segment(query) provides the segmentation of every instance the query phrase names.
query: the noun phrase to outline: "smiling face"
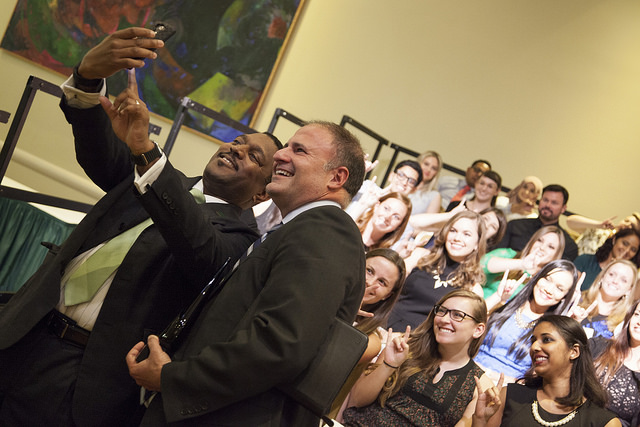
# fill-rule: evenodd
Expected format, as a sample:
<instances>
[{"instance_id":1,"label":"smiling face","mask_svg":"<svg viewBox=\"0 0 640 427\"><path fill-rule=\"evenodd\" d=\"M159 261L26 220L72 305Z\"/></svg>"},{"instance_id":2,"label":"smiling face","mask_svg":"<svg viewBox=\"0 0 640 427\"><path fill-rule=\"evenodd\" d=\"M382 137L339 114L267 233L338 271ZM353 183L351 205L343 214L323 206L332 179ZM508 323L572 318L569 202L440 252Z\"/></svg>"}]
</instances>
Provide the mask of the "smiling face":
<instances>
[{"instance_id":1,"label":"smiling face","mask_svg":"<svg viewBox=\"0 0 640 427\"><path fill-rule=\"evenodd\" d=\"M532 343L530 349L530 355L534 369L537 375L543 378L550 376L567 378L571 375L572 361L580 356L580 347L577 345L570 348L558 331L550 322L541 321L534 329L532 335Z\"/></svg>"},{"instance_id":2,"label":"smiling face","mask_svg":"<svg viewBox=\"0 0 640 427\"><path fill-rule=\"evenodd\" d=\"M397 267L389 260L380 256L367 258L366 263L366 274L365 278L366 288L363 298L362 305L370 305L386 299L390 296L396 283L398 282L400 273Z\"/></svg>"},{"instance_id":3,"label":"smiling face","mask_svg":"<svg viewBox=\"0 0 640 427\"><path fill-rule=\"evenodd\" d=\"M600 291L605 301L616 301L629 293L634 284L634 272L629 265L618 262L610 265L606 270L600 282Z\"/></svg>"},{"instance_id":4,"label":"smiling face","mask_svg":"<svg viewBox=\"0 0 640 427\"><path fill-rule=\"evenodd\" d=\"M452 320L450 311L442 317L437 315L434 316L434 332L436 340L439 345L457 345L468 346L474 338L478 338L483 334L485 327L484 323L478 323L470 317L466 316L460 321ZM461 297L451 297L442 303L440 307L450 310L457 310L473 317L474 307L473 303L469 298Z\"/></svg>"},{"instance_id":5,"label":"smiling face","mask_svg":"<svg viewBox=\"0 0 640 427\"><path fill-rule=\"evenodd\" d=\"M402 223L407 213L407 206L400 200L393 198L389 198L381 202L379 202L375 205L373 214L371 218L373 229L378 232L384 234L395 231Z\"/></svg>"},{"instance_id":6,"label":"smiling face","mask_svg":"<svg viewBox=\"0 0 640 427\"><path fill-rule=\"evenodd\" d=\"M561 214L565 212L566 208L563 195L561 192L553 191L546 191L542 196L539 205L539 217L544 224L556 223Z\"/></svg>"},{"instance_id":7,"label":"smiling face","mask_svg":"<svg viewBox=\"0 0 640 427\"><path fill-rule=\"evenodd\" d=\"M534 254L539 265L543 265L557 258L560 241L558 234L554 232L550 232L540 236L536 242L532 246L528 254Z\"/></svg>"},{"instance_id":8,"label":"smiling face","mask_svg":"<svg viewBox=\"0 0 640 427\"><path fill-rule=\"evenodd\" d=\"M422 170L423 178L423 183L429 183L437 175L440 166L437 157L425 157L422 161L420 165Z\"/></svg>"},{"instance_id":9,"label":"smiling face","mask_svg":"<svg viewBox=\"0 0 640 427\"><path fill-rule=\"evenodd\" d=\"M318 125L306 125L298 130L289 141L284 148L276 152L273 157L274 161L272 180L267 186L267 191L281 211L284 216L293 210L309 202L325 199L330 192L330 186L335 174L330 170L325 170L325 166L336 156L336 150L333 144L333 137L330 131Z\"/></svg>"},{"instance_id":10,"label":"smiling face","mask_svg":"<svg viewBox=\"0 0 640 427\"><path fill-rule=\"evenodd\" d=\"M398 192L407 195L413 192L417 186L418 172L410 166L402 166L396 171L391 173L390 178L390 186L392 192Z\"/></svg>"},{"instance_id":11,"label":"smiling face","mask_svg":"<svg viewBox=\"0 0 640 427\"><path fill-rule=\"evenodd\" d=\"M269 136L259 133L247 135L241 135L232 142L221 145L217 152L209 161L203 173L203 181L204 193L221 198L233 204L246 209L261 201L266 200L264 189L272 173L273 157L277 149L275 143Z\"/></svg>"},{"instance_id":12,"label":"smiling face","mask_svg":"<svg viewBox=\"0 0 640 427\"><path fill-rule=\"evenodd\" d=\"M611 253L613 259L622 259L629 260L636 256L640 247L640 238L635 234L629 234L623 237L616 237Z\"/></svg>"},{"instance_id":13,"label":"smiling face","mask_svg":"<svg viewBox=\"0 0 640 427\"><path fill-rule=\"evenodd\" d=\"M532 308L536 311L545 311L550 308L561 302L573 285L573 276L569 271L556 269L551 271L547 276L540 278L534 286L533 291L533 299L531 302Z\"/></svg>"},{"instance_id":14,"label":"smiling face","mask_svg":"<svg viewBox=\"0 0 640 427\"><path fill-rule=\"evenodd\" d=\"M499 191L498 184L494 181L488 177L483 175L476 183L475 188L475 199L481 202L486 202L491 201L492 198L498 195Z\"/></svg>"},{"instance_id":15,"label":"smiling face","mask_svg":"<svg viewBox=\"0 0 640 427\"><path fill-rule=\"evenodd\" d=\"M450 258L457 262L462 262L478 248L478 242L479 238L478 233L478 225L475 220L468 218L460 218L452 225L447 235L445 243L445 248Z\"/></svg>"},{"instance_id":16,"label":"smiling face","mask_svg":"<svg viewBox=\"0 0 640 427\"><path fill-rule=\"evenodd\" d=\"M520 201L524 203L530 207L534 207L537 200L540 194L540 191L533 182L524 182L518 191L517 196Z\"/></svg>"},{"instance_id":17,"label":"smiling face","mask_svg":"<svg viewBox=\"0 0 640 427\"><path fill-rule=\"evenodd\" d=\"M489 165L483 162L477 162L466 170L465 178L467 183L470 187L474 187L479 178L485 173L491 169Z\"/></svg>"}]
</instances>

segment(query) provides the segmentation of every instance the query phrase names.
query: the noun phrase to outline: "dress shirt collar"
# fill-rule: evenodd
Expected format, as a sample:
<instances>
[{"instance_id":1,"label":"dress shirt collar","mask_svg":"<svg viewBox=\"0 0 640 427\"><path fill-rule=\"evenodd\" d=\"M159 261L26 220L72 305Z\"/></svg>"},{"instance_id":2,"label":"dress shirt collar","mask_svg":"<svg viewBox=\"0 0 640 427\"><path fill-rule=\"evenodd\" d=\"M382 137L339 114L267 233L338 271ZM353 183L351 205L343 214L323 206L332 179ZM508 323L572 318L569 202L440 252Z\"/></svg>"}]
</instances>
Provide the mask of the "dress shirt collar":
<instances>
[{"instance_id":1,"label":"dress shirt collar","mask_svg":"<svg viewBox=\"0 0 640 427\"><path fill-rule=\"evenodd\" d=\"M306 211L317 207L324 206L333 206L337 207L341 209L340 205L336 202L328 200L322 200L320 201L316 201L308 203L297 208L292 211L283 218L282 222L285 224L293 219L298 215Z\"/></svg>"},{"instance_id":2,"label":"dress shirt collar","mask_svg":"<svg viewBox=\"0 0 640 427\"><path fill-rule=\"evenodd\" d=\"M211 203L228 204L228 202L217 197L209 195L204 193L203 184L203 180L201 179L192 187L197 189L202 192L205 198L205 202L207 203Z\"/></svg>"}]
</instances>

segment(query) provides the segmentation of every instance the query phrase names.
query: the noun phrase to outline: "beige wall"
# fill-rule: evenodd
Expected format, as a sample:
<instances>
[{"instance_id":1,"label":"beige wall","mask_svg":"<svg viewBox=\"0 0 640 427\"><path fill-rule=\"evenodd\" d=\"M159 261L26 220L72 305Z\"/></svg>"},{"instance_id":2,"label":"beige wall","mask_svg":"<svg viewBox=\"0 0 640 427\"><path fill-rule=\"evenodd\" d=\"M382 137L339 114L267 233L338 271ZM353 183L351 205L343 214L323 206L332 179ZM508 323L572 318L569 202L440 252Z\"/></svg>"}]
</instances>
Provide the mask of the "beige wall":
<instances>
[{"instance_id":1,"label":"beige wall","mask_svg":"<svg viewBox=\"0 0 640 427\"><path fill-rule=\"evenodd\" d=\"M474 158L489 158L507 186L515 186L524 175L536 174L546 183L562 183L571 193L569 209L598 218L619 215L619 219L634 210L640 210L640 200L635 182L639 182L640 132L640 2L607 0L523 1L503 0L446 2L409 0L391 3L385 0L309 0L255 126L265 131L275 108L281 107L305 119L339 120L346 113L393 141L418 151L430 149L440 152L447 162L464 169ZM81 176L73 158L68 127L54 105L38 103L19 147L43 156ZM57 83L63 78L0 50L0 109L14 111L29 73ZM197 174L213 149L213 142L182 131L172 161L189 174ZM0 28L4 29L15 4L1 4ZM9 172L21 181L40 179L12 165ZM286 140L296 128L283 124L275 130L278 136ZM9 130L7 125L0 127L0 138ZM363 136L365 147L373 144ZM170 123L160 123L167 131Z\"/></svg>"}]
</instances>

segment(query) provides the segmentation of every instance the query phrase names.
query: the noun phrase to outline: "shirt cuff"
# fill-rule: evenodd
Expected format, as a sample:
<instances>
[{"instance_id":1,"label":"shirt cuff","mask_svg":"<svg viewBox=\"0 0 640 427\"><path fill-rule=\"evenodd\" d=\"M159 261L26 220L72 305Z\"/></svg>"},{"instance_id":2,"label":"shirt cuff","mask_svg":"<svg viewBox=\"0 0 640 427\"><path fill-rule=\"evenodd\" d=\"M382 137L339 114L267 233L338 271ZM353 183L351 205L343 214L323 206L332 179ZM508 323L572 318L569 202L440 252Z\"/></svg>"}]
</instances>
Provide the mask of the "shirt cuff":
<instances>
[{"instance_id":1,"label":"shirt cuff","mask_svg":"<svg viewBox=\"0 0 640 427\"><path fill-rule=\"evenodd\" d=\"M150 186L152 185L162 172L167 161L167 157L163 151L162 155L142 176L138 174L137 168L134 168L134 184L139 192L141 194L145 194Z\"/></svg>"},{"instance_id":2,"label":"shirt cuff","mask_svg":"<svg viewBox=\"0 0 640 427\"><path fill-rule=\"evenodd\" d=\"M62 90L69 106L74 108L83 109L89 109L99 104L99 96L106 96L106 84L103 84L99 93L91 93L85 92L75 87L75 82L72 74L66 81L62 83L60 87Z\"/></svg>"}]
</instances>

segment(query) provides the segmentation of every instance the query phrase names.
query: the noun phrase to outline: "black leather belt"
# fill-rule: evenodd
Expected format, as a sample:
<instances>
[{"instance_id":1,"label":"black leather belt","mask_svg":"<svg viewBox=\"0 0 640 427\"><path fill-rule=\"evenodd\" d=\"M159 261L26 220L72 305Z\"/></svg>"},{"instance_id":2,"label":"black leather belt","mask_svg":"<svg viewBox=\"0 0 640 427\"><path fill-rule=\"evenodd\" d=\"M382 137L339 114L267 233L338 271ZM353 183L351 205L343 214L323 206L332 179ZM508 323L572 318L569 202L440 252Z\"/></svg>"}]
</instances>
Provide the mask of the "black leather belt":
<instances>
[{"instance_id":1,"label":"black leather belt","mask_svg":"<svg viewBox=\"0 0 640 427\"><path fill-rule=\"evenodd\" d=\"M89 339L90 331L87 330L78 326L74 320L56 310L52 310L47 324L48 329L51 333L65 341L67 341L82 348L86 347Z\"/></svg>"}]
</instances>

